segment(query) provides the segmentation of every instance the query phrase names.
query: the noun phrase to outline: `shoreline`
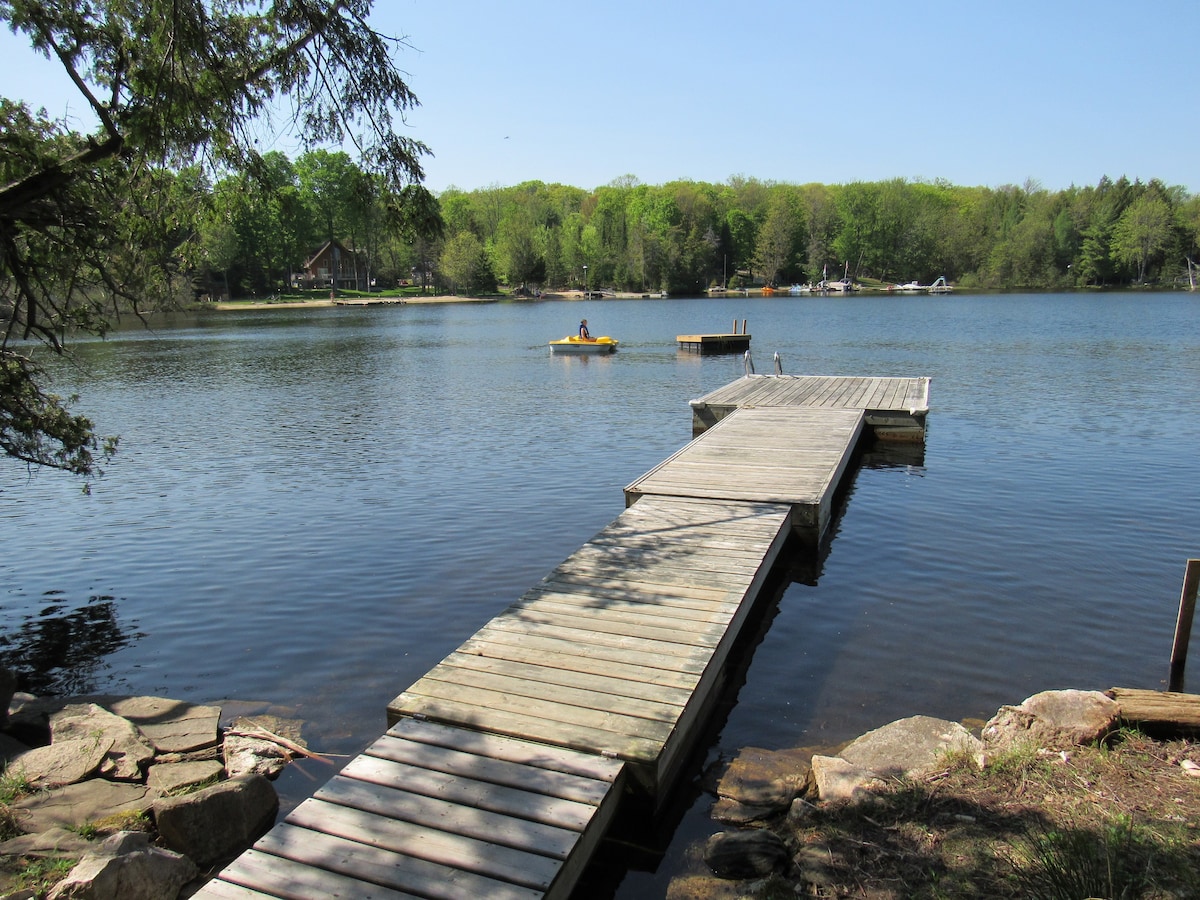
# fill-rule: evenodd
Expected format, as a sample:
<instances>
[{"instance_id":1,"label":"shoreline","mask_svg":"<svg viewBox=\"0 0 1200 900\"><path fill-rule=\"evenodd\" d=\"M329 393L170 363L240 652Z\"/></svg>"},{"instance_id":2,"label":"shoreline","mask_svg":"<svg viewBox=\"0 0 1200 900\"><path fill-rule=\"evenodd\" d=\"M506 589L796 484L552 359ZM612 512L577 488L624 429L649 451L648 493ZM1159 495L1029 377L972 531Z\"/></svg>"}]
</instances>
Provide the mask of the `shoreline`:
<instances>
[{"instance_id":1,"label":"shoreline","mask_svg":"<svg viewBox=\"0 0 1200 900\"><path fill-rule=\"evenodd\" d=\"M328 299L272 302L264 301L220 301L212 303L209 308L222 311L241 310L315 308L324 308L338 306L337 302ZM349 303L340 305L406 305L448 303L485 303L498 302L501 298L489 297L481 298L465 297L454 295L436 295L431 296L397 297L382 297L377 300L363 297L361 303Z\"/></svg>"}]
</instances>

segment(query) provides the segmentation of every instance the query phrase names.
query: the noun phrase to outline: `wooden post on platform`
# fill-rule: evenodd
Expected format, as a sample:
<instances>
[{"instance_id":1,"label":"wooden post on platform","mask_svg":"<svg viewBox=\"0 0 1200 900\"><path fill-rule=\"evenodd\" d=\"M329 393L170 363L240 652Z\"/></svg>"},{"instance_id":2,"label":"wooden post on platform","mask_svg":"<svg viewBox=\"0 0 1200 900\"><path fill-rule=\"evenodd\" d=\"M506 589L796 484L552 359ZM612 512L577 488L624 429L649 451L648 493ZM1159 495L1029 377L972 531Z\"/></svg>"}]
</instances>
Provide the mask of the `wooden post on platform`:
<instances>
[{"instance_id":1,"label":"wooden post on platform","mask_svg":"<svg viewBox=\"0 0 1200 900\"><path fill-rule=\"evenodd\" d=\"M1171 658L1168 691L1176 692L1182 691L1187 654L1200 581L1200 559L1188 559L1182 590Z\"/></svg>"}]
</instances>

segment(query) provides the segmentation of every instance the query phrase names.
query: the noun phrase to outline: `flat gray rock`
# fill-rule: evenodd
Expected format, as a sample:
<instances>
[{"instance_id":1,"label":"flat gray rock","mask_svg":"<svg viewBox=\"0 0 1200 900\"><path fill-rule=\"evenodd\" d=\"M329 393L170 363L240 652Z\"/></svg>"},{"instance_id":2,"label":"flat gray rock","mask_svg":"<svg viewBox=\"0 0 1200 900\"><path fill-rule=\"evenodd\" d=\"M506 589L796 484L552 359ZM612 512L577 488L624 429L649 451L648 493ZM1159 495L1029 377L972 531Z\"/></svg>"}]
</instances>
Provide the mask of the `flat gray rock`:
<instances>
[{"instance_id":1,"label":"flat gray rock","mask_svg":"<svg viewBox=\"0 0 1200 900\"><path fill-rule=\"evenodd\" d=\"M50 715L52 743L69 739L109 740L111 745L100 771L104 777L120 780L140 781L145 767L154 756L154 748L144 741L136 727L129 721L94 703L69 704Z\"/></svg>"},{"instance_id":2,"label":"flat gray rock","mask_svg":"<svg viewBox=\"0 0 1200 900\"><path fill-rule=\"evenodd\" d=\"M89 823L94 823L120 815L147 812L152 804L153 794L145 785L113 782L100 779L91 780L28 796L17 801L10 807L15 813L18 827L28 833L44 832L54 827L73 827Z\"/></svg>"},{"instance_id":3,"label":"flat gray rock","mask_svg":"<svg viewBox=\"0 0 1200 900\"><path fill-rule=\"evenodd\" d=\"M893 722L865 734L853 741L837 755L854 765L882 776L897 777L901 776L918 777L934 772L945 766L947 753L968 753L977 760L981 759L982 743L960 724L927 716L914 716Z\"/></svg>"},{"instance_id":4,"label":"flat gray rock","mask_svg":"<svg viewBox=\"0 0 1200 900\"><path fill-rule=\"evenodd\" d=\"M101 736L89 738L72 738L56 741L52 744L27 751L9 762L8 771L21 774L32 787L53 787L80 782L96 773L112 746L112 739Z\"/></svg>"},{"instance_id":5,"label":"flat gray rock","mask_svg":"<svg viewBox=\"0 0 1200 900\"><path fill-rule=\"evenodd\" d=\"M108 704L107 708L115 714L132 722L159 753L188 752L216 746L219 741L218 727L222 711L220 707L197 705L165 698L144 696L119 699Z\"/></svg>"},{"instance_id":6,"label":"flat gray rock","mask_svg":"<svg viewBox=\"0 0 1200 900\"><path fill-rule=\"evenodd\" d=\"M169 795L181 789L192 787L219 779L224 774L224 768L221 763L215 760L208 761L196 761L164 764L160 763L151 767L147 775L147 785L163 796Z\"/></svg>"}]
</instances>

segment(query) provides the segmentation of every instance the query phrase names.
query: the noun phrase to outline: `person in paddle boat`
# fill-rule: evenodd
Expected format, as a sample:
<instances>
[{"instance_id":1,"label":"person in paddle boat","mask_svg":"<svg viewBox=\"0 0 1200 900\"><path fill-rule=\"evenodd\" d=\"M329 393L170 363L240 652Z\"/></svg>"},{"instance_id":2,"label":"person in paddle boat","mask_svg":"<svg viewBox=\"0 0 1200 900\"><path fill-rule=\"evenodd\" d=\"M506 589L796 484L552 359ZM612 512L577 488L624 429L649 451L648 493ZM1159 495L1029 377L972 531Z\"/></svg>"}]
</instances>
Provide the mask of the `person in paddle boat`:
<instances>
[{"instance_id":1,"label":"person in paddle boat","mask_svg":"<svg viewBox=\"0 0 1200 900\"><path fill-rule=\"evenodd\" d=\"M579 328L579 339L585 341L594 341L595 339L590 334L587 324L587 318L581 320Z\"/></svg>"}]
</instances>

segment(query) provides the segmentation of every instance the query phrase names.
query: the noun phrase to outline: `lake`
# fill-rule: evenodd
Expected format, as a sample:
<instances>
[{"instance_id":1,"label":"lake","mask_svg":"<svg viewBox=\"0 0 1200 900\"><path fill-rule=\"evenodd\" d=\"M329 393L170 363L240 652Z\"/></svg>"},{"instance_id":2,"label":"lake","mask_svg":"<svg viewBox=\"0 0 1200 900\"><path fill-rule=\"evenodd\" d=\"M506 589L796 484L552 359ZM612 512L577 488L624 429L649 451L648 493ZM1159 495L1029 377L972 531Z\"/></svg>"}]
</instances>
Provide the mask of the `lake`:
<instances>
[{"instance_id":1,"label":"lake","mask_svg":"<svg viewBox=\"0 0 1200 900\"><path fill-rule=\"evenodd\" d=\"M72 477L0 460L1 651L9 661L38 667L37 689L160 694L198 703L240 699L305 721L304 738L316 752L356 755L386 728L385 705L622 511L624 487L691 439L689 400L741 376L741 356L701 356L677 349L675 334L724 331L746 318L757 371L769 372L776 351L787 374L931 376L931 409L924 448L868 463L854 474L825 554L795 566L798 573L766 615L760 639L650 856L591 885L597 896L661 898L692 843L715 831L699 772L741 748L831 745L905 715L981 720L1043 688L1164 687L1185 561L1200 554L1200 420L1192 416L1200 386L1200 296L1181 293L1124 293L560 301L216 312L120 329L106 340L78 343L71 363L50 362L59 394L76 393L101 434L120 434L121 452L87 496ZM575 332L581 317L622 344L611 357L551 357L545 342ZM334 770L307 760L293 765L277 784L288 808L323 784Z\"/></svg>"}]
</instances>

